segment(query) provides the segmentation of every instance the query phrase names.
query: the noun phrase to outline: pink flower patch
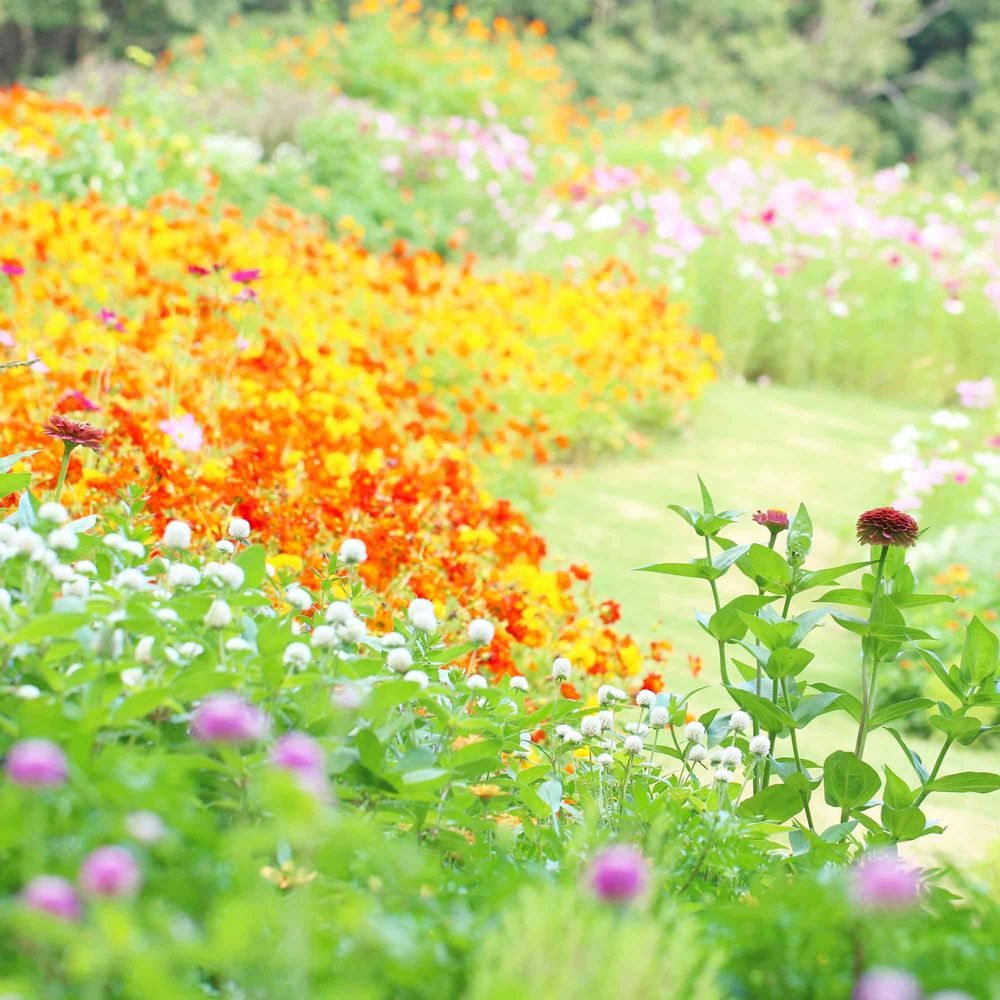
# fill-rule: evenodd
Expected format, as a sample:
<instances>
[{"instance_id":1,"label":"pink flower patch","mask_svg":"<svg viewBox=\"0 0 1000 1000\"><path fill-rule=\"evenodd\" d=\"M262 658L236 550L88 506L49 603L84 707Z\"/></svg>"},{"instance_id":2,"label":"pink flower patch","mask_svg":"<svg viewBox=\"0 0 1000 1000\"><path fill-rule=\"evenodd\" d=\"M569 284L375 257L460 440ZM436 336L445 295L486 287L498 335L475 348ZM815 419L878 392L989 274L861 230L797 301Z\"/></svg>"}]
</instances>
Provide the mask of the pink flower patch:
<instances>
[{"instance_id":1,"label":"pink flower patch","mask_svg":"<svg viewBox=\"0 0 1000 1000\"><path fill-rule=\"evenodd\" d=\"M159 429L169 436L175 445L181 450L187 452L198 452L204 445L204 436L202 430L191 414L184 414L177 418L163 421L159 424Z\"/></svg>"}]
</instances>

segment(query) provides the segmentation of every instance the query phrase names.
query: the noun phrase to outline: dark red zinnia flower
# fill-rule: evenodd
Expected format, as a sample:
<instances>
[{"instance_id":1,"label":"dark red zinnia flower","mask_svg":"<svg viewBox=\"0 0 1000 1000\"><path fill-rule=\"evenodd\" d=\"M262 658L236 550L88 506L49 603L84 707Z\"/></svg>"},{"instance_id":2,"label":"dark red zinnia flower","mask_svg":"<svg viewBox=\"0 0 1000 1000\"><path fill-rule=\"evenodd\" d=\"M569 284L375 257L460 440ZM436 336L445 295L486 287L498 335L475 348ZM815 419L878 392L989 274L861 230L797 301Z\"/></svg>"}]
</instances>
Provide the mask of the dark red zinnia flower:
<instances>
[{"instance_id":1,"label":"dark red zinnia flower","mask_svg":"<svg viewBox=\"0 0 1000 1000\"><path fill-rule=\"evenodd\" d=\"M107 432L86 422L73 420L61 414L53 414L43 427L44 433L54 438L59 439L72 446L84 446L96 452L101 451L101 444Z\"/></svg>"},{"instance_id":2,"label":"dark red zinnia flower","mask_svg":"<svg viewBox=\"0 0 1000 1000\"><path fill-rule=\"evenodd\" d=\"M758 510L752 517L753 521L767 528L776 534L789 528L789 518L785 511L778 509L769 509L765 511Z\"/></svg>"},{"instance_id":3,"label":"dark red zinnia flower","mask_svg":"<svg viewBox=\"0 0 1000 1000\"><path fill-rule=\"evenodd\" d=\"M874 546L894 546L909 547L915 544L919 533L918 523L913 517L892 507L884 507L866 511L857 520L857 536L859 543Z\"/></svg>"}]
</instances>

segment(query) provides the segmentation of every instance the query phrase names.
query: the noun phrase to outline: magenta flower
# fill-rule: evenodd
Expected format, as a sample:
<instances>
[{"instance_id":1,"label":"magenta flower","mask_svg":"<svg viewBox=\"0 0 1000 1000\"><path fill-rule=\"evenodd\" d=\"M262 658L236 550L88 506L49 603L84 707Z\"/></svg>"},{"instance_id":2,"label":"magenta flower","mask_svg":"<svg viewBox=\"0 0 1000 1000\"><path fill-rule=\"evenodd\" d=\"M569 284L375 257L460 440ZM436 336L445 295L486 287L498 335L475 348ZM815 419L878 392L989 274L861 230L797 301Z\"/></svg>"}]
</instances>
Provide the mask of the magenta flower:
<instances>
[{"instance_id":1,"label":"magenta flower","mask_svg":"<svg viewBox=\"0 0 1000 1000\"><path fill-rule=\"evenodd\" d=\"M19 276L25 273L24 267L17 260L4 259L0 264L0 272L9 277Z\"/></svg>"},{"instance_id":2,"label":"magenta flower","mask_svg":"<svg viewBox=\"0 0 1000 1000\"><path fill-rule=\"evenodd\" d=\"M82 906L74 887L66 880L58 876L40 875L30 880L19 895L23 904L33 910L46 913L59 919L71 922L79 920L82 915Z\"/></svg>"},{"instance_id":3,"label":"magenta flower","mask_svg":"<svg viewBox=\"0 0 1000 1000\"><path fill-rule=\"evenodd\" d=\"M210 270L201 266L193 264L189 264L187 267L187 272L193 276L200 277L210 275Z\"/></svg>"},{"instance_id":4,"label":"magenta flower","mask_svg":"<svg viewBox=\"0 0 1000 1000\"><path fill-rule=\"evenodd\" d=\"M253 269L245 269L232 272L231 281L242 284L248 284L261 279L261 273L260 269L255 268Z\"/></svg>"},{"instance_id":5,"label":"magenta flower","mask_svg":"<svg viewBox=\"0 0 1000 1000\"><path fill-rule=\"evenodd\" d=\"M322 772L325 756L321 746L312 738L304 733L293 732L280 737L272 751L272 760L275 765L283 769L298 772Z\"/></svg>"},{"instance_id":6,"label":"magenta flower","mask_svg":"<svg viewBox=\"0 0 1000 1000\"><path fill-rule=\"evenodd\" d=\"M601 900L621 904L627 903L643 893L649 883L649 866L647 861L637 849L622 844L604 849L593 858L587 874L587 882L591 891Z\"/></svg>"},{"instance_id":7,"label":"magenta flower","mask_svg":"<svg viewBox=\"0 0 1000 1000\"><path fill-rule=\"evenodd\" d=\"M864 973L857 981L850 1000L921 1000L922 994L919 982L908 973L898 970L877 968Z\"/></svg>"},{"instance_id":8,"label":"magenta flower","mask_svg":"<svg viewBox=\"0 0 1000 1000\"><path fill-rule=\"evenodd\" d=\"M23 740L15 744L9 751L5 766L6 772L11 781L22 786L41 787L53 787L63 784L67 778L68 770L66 758L59 746L47 739L35 738Z\"/></svg>"},{"instance_id":9,"label":"magenta flower","mask_svg":"<svg viewBox=\"0 0 1000 1000\"><path fill-rule=\"evenodd\" d=\"M105 846L96 849L85 859L79 874L79 881L84 890L90 895L110 897L131 897L137 893L142 883L142 874L134 857L126 848L119 846Z\"/></svg>"},{"instance_id":10,"label":"magenta flower","mask_svg":"<svg viewBox=\"0 0 1000 1000\"><path fill-rule=\"evenodd\" d=\"M752 520L756 523L767 528L771 533L776 535L781 532L788 529L789 525L789 518L785 511L778 509L769 509L765 511L759 510L752 516Z\"/></svg>"},{"instance_id":11,"label":"magenta flower","mask_svg":"<svg viewBox=\"0 0 1000 1000\"><path fill-rule=\"evenodd\" d=\"M915 905L919 899L922 884L918 872L888 854L875 854L861 860L851 872L851 887L853 899L862 907L876 909L902 909Z\"/></svg>"},{"instance_id":12,"label":"magenta flower","mask_svg":"<svg viewBox=\"0 0 1000 1000\"><path fill-rule=\"evenodd\" d=\"M169 436L179 449L186 452L197 452L203 447L205 435L192 414L182 414L179 418L164 420L159 425L159 429Z\"/></svg>"},{"instance_id":13,"label":"magenta flower","mask_svg":"<svg viewBox=\"0 0 1000 1000\"><path fill-rule=\"evenodd\" d=\"M103 307L99 312L99 317L106 327L120 332L124 332L124 320L114 312Z\"/></svg>"},{"instance_id":14,"label":"magenta flower","mask_svg":"<svg viewBox=\"0 0 1000 1000\"><path fill-rule=\"evenodd\" d=\"M203 742L244 742L259 739L266 733L267 719L260 710L232 693L222 693L209 696L196 707L190 733L194 738Z\"/></svg>"}]
</instances>

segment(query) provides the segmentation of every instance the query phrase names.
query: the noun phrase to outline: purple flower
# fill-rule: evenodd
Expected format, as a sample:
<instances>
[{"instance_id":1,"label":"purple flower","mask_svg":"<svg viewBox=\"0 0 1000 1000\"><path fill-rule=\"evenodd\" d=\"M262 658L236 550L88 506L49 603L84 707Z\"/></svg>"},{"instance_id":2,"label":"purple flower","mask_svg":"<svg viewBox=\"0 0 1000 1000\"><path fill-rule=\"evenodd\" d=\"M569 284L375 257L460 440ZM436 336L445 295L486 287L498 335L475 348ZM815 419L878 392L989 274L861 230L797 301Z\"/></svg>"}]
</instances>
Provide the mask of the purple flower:
<instances>
[{"instance_id":1,"label":"purple flower","mask_svg":"<svg viewBox=\"0 0 1000 1000\"><path fill-rule=\"evenodd\" d=\"M617 903L626 903L645 892L649 879L649 865L643 855L633 847L619 845L604 849L593 858L587 876L588 885L595 896L602 900Z\"/></svg>"},{"instance_id":2,"label":"purple flower","mask_svg":"<svg viewBox=\"0 0 1000 1000\"><path fill-rule=\"evenodd\" d=\"M231 280L236 283L244 284L248 284L261 279L261 273L260 269L255 268L253 269L245 269L232 272L231 276Z\"/></svg>"},{"instance_id":3,"label":"purple flower","mask_svg":"<svg viewBox=\"0 0 1000 1000\"><path fill-rule=\"evenodd\" d=\"M888 854L875 854L864 859L855 866L851 874L852 884L852 894L857 903L863 907L878 909L902 909L916 904L919 899L921 888L921 881L918 873Z\"/></svg>"},{"instance_id":4,"label":"purple flower","mask_svg":"<svg viewBox=\"0 0 1000 1000\"><path fill-rule=\"evenodd\" d=\"M234 694L224 693L210 696L200 703L195 711L191 731L195 739L204 742L243 742L258 739L266 732L266 717L254 706L249 704Z\"/></svg>"},{"instance_id":5,"label":"purple flower","mask_svg":"<svg viewBox=\"0 0 1000 1000\"><path fill-rule=\"evenodd\" d=\"M131 897L137 893L142 883L142 876L135 858L126 848L118 846L105 846L96 849L85 859L79 874L79 881L84 890L90 895L113 897Z\"/></svg>"},{"instance_id":6,"label":"purple flower","mask_svg":"<svg viewBox=\"0 0 1000 1000\"><path fill-rule=\"evenodd\" d=\"M876 968L862 975L857 981L850 1000L921 1000L922 994L919 982L912 975L898 970Z\"/></svg>"},{"instance_id":7,"label":"purple flower","mask_svg":"<svg viewBox=\"0 0 1000 1000\"><path fill-rule=\"evenodd\" d=\"M8 777L17 784L25 786L44 787L58 786L65 782L68 771L66 758L59 746L47 739L36 738L23 740L15 744L8 753L5 767Z\"/></svg>"},{"instance_id":8,"label":"purple flower","mask_svg":"<svg viewBox=\"0 0 1000 1000\"><path fill-rule=\"evenodd\" d=\"M71 883L61 877L49 875L40 875L32 879L22 890L20 897L24 905L33 910L47 913L57 918L70 922L79 920L82 914L82 907L78 896Z\"/></svg>"},{"instance_id":9,"label":"purple flower","mask_svg":"<svg viewBox=\"0 0 1000 1000\"><path fill-rule=\"evenodd\" d=\"M203 432L192 414L184 414L177 418L163 421L159 424L159 429L169 436L180 450L188 452L197 452L203 447L204 441Z\"/></svg>"},{"instance_id":10,"label":"purple flower","mask_svg":"<svg viewBox=\"0 0 1000 1000\"><path fill-rule=\"evenodd\" d=\"M292 732L280 738L273 749L272 760L275 765L283 769L298 772L321 772L324 765L324 753L317 741L304 733Z\"/></svg>"}]
</instances>

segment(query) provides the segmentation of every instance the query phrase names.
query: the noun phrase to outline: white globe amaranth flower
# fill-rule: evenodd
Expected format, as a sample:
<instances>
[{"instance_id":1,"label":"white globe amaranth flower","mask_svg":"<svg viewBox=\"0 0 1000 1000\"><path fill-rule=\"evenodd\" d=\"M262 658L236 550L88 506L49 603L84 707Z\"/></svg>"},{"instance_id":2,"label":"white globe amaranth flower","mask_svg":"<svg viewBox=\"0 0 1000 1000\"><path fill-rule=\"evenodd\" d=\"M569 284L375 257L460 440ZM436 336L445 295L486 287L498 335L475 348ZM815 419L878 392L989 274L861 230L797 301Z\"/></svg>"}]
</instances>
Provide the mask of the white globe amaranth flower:
<instances>
[{"instance_id":1,"label":"white globe amaranth flower","mask_svg":"<svg viewBox=\"0 0 1000 1000\"><path fill-rule=\"evenodd\" d=\"M180 520L172 520L167 525L163 533L162 542L165 547L173 549L183 550L189 548L192 540L192 531L190 526L187 522Z\"/></svg>"},{"instance_id":2,"label":"white globe amaranth flower","mask_svg":"<svg viewBox=\"0 0 1000 1000\"><path fill-rule=\"evenodd\" d=\"M607 767L613 765L614 759L612 755L607 753L604 753L597 756L595 763L602 767Z\"/></svg>"},{"instance_id":3,"label":"white globe amaranth flower","mask_svg":"<svg viewBox=\"0 0 1000 1000\"><path fill-rule=\"evenodd\" d=\"M732 771L724 767L719 767L714 773L715 780L722 783L729 783L733 781L734 775Z\"/></svg>"},{"instance_id":4,"label":"white globe amaranth flower","mask_svg":"<svg viewBox=\"0 0 1000 1000\"><path fill-rule=\"evenodd\" d=\"M284 597L286 601L293 607L300 611L304 611L312 607L313 601L313 597L302 587L294 583L286 589Z\"/></svg>"},{"instance_id":5,"label":"white globe amaranth flower","mask_svg":"<svg viewBox=\"0 0 1000 1000\"><path fill-rule=\"evenodd\" d=\"M204 619L204 623L211 628L223 628L231 624L233 617L232 612L228 604L222 600L214 600L205 615Z\"/></svg>"},{"instance_id":6,"label":"white globe amaranth flower","mask_svg":"<svg viewBox=\"0 0 1000 1000\"><path fill-rule=\"evenodd\" d=\"M184 658L191 659L198 657L204 652L204 648L200 643L193 641L189 641L180 645L178 651Z\"/></svg>"},{"instance_id":7,"label":"white globe amaranth flower","mask_svg":"<svg viewBox=\"0 0 1000 1000\"><path fill-rule=\"evenodd\" d=\"M411 616L411 623L417 628L425 632L434 632L437 628L437 621L434 615L424 612L420 612Z\"/></svg>"},{"instance_id":8,"label":"white globe amaranth flower","mask_svg":"<svg viewBox=\"0 0 1000 1000\"><path fill-rule=\"evenodd\" d=\"M220 567L214 575L227 586L232 589L237 590L241 588L245 580L245 574L241 567L233 563L226 563Z\"/></svg>"},{"instance_id":9,"label":"white globe amaranth flower","mask_svg":"<svg viewBox=\"0 0 1000 1000\"><path fill-rule=\"evenodd\" d=\"M623 742L623 747L626 752L630 754L637 754L642 752L644 748L644 744L643 740L640 736L632 734L633 735L626 736Z\"/></svg>"},{"instance_id":10,"label":"white globe amaranth flower","mask_svg":"<svg viewBox=\"0 0 1000 1000\"><path fill-rule=\"evenodd\" d=\"M607 730L612 728L614 723L614 713L608 709L598 711L597 716L603 730Z\"/></svg>"},{"instance_id":11,"label":"white globe amaranth flower","mask_svg":"<svg viewBox=\"0 0 1000 1000\"><path fill-rule=\"evenodd\" d=\"M622 690L611 685L603 685L598 688L597 696L598 702L602 705L612 703L623 702L627 700L627 694Z\"/></svg>"},{"instance_id":12,"label":"white globe amaranth flower","mask_svg":"<svg viewBox=\"0 0 1000 1000\"><path fill-rule=\"evenodd\" d=\"M742 752L736 746L729 746L724 749L722 753L721 760L723 766L729 769L734 769L742 763Z\"/></svg>"},{"instance_id":13,"label":"white globe amaranth flower","mask_svg":"<svg viewBox=\"0 0 1000 1000\"><path fill-rule=\"evenodd\" d=\"M160 608L155 613L157 618L164 623L175 623L179 621L179 617L176 611L171 608Z\"/></svg>"},{"instance_id":14,"label":"white globe amaranth flower","mask_svg":"<svg viewBox=\"0 0 1000 1000\"><path fill-rule=\"evenodd\" d=\"M637 722L630 722L625 727L627 732L643 736L649 733L649 727L645 724Z\"/></svg>"},{"instance_id":15,"label":"white globe amaranth flower","mask_svg":"<svg viewBox=\"0 0 1000 1000\"><path fill-rule=\"evenodd\" d=\"M75 532L69 528L64 527L55 529L48 534L47 543L53 550L70 551L74 550L78 547L79 541Z\"/></svg>"},{"instance_id":16,"label":"white globe amaranth flower","mask_svg":"<svg viewBox=\"0 0 1000 1000\"><path fill-rule=\"evenodd\" d=\"M235 552L235 545L227 539L222 539L217 541L215 547L218 552L225 554L231 554Z\"/></svg>"},{"instance_id":17,"label":"white globe amaranth flower","mask_svg":"<svg viewBox=\"0 0 1000 1000\"><path fill-rule=\"evenodd\" d=\"M84 599L89 596L90 588L90 581L82 576L75 576L66 581L62 589L64 596L69 596Z\"/></svg>"},{"instance_id":18,"label":"white globe amaranth flower","mask_svg":"<svg viewBox=\"0 0 1000 1000\"><path fill-rule=\"evenodd\" d=\"M409 681L417 683L421 689L426 688L430 683L428 675L423 671L414 669L406 672L403 679Z\"/></svg>"},{"instance_id":19,"label":"white globe amaranth flower","mask_svg":"<svg viewBox=\"0 0 1000 1000\"><path fill-rule=\"evenodd\" d=\"M389 650L386 657L386 663L389 669L397 673L404 673L408 671L413 663L413 657L407 648L397 647Z\"/></svg>"},{"instance_id":20,"label":"white globe amaranth flower","mask_svg":"<svg viewBox=\"0 0 1000 1000\"><path fill-rule=\"evenodd\" d=\"M37 515L38 519L46 521L56 525L61 525L66 523L69 517L65 507L60 502L50 501L43 504L38 508Z\"/></svg>"},{"instance_id":21,"label":"white globe amaranth flower","mask_svg":"<svg viewBox=\"0 0 1000 1000\"><path fill-rule=\"evenodd\" d=\"M144 573L140 570L136 568L127 568L117 573L114 579L115 585L120 589L139 590L143 590L147 588L148 582Z\"/></svg>"},{"instance_id":22,"label":"white globe amaranth flower","mask_svg":"<svg viewBox=\"0 0 1000 1000\"><path fill-rule=\"evenodd\" d=\"M72 567L67 565L60 564L52 567L52 575L54 580L61 583L65 583L75 578L76 574Z\"/></svg>"},{"instance_id":23,"label":"white globe amaranth flower","mask_svg":"<svg viewBox=\"0 0 1000 1000\"><path fill-rule=\"evenodd\" d=\"M37 552L44 548L44 541L38 534L31 529L26 527L22 527L17 529L15 536L12 543L12 547L17 554L31 556Z\"/></svg>"},{"instance_id":24,"label":"white globe amaranth flower","mask_svg":"<svg viewBox=\"0 0 1000 1000\"><path fill-rule=\"evenodd\" d=\"M495 635L495 628L492 622L486 619L480 618L476 618L469 623L468 630L468 637L470 641L482 645L486 645L492 642Z\"/></svg>"},{"instance_id":25,"label":"white globe amaranth flower","mask_svg":"<svg viewBox=\"0 0 1000 1000\"><path fill-rule=\"evenodd\" d=\"M348 538L341 544L338 555L341 561L350 564L359 564L367 560L367 550L364 542L355 538Z\"/></svg>"},{"instance_id":26,"label":"white globe amaranth flower","mask_svg":"<svg viewBox=\"0 0 1000 1000\"><path fill-rule=\"evenodd\" d=\"M572 665L570 660L565 657L557 657L554 661L552 667L552 677L556 680L566 680L570 677Z\"/></svg>"},{"instance_id":27,"label":"white globe amaranth flower","mask_svg":"<svg viewBox=\"0 0 1000 1000\"><path fill-rule=\"evenodd\" d=\"M96 572L96 566L91 560L80 560L72 564L74 569L81 574L91 575Z\"/></svg>"},{"instance_id":28,"label":"white globe amaranth flower","mask_svg":"<svg viewBox=\"0 0 1000 1000\"><path fill-rule=\"evenodd\" d=\"M333 645L337 642L337 634L334 628L329 625L320 625L313 628L310 638L311 645L316 648L324 648Z\"/></svg>"},{"instance_id":29,"label":"white globe amaranth flower","mask_svg":"<svg viewBox=\"0 0 1000 1000\"><path fill-rule=\"evenodd\" d=\"M656 728L660 728L665 727L669 719L669 713L667 708L663 706L654 706L650 712L650 725Z\"/></svg>"},{"instance_id":30,"label":"white globe amaranth flower","mask_svg":"<svg viewBox=\"0 0 1000 1000\"><path fill-rule=\"evenodd\" d=\"M126 816L125 827L130 837L144 844L152 844L164 839L167 834L167 827L159 815L150 811L140 810Z\"/></svg>"},{"instance_id":31,"label":"white globe amaranth flower","mask_svg":"<svg viewBox=\"0 0 1000 1000\"><path fill-rule=\"evenodd\" d=\"M749 742L749 750L752 755L762 758L766 757L770 754L771 748L770 741L767 735L760 734L751 738Z\"/></svg>"},{"instance_id":32,"label":"white globe amaranth flower","mask_svg":"<svg viewBox=\"0 0 1000 1000\"><path fill-rule=\"evenodd\" d=\"M380 640L384 647L389 648L395 648L405 646L406 640L404 636L397 632L390 632L382 635Z\"/></svg>"},{"instance_id":33,"label":"white globe amaranth flower","mask_svg":"<svg viewBox=\"0 0 1000 1000\"><path fill-rule=\"evenodd\" d=\"M716 765L721 764L723 753L723 748L718 746L712 748L709 754L709 760L711 764Z\"/></svg>"},{"instance_id":34,"label":"white globe amaranth flower","mask_svg":"<svg viewBox=\"0 0 1000 1000\"><path fill-rule=\"evenodd\" d=\"M283 655L283 662L286 666L290 666L294 669L301 669L308 665L312 659L312 655L308 646L300 642L293 642L288 644L285 649Z\"/></svg>"},{"instance_id":35,"label":"white globe amaranth flower","mask_svg":"<svg viewBox=\"0 0 1000 1000\"><path fill-rule=\"evenodd\" d=\"M328 607L325 615L326 623L342 625L353 619L354 615L353 610L348 602L340 601L334 601Z\"/></svg>"},{"instance_id":36,"label":"white globe amaranth flower","mask_svg":"<svg viewBox=\"0 0 1000 1000\"><path fill-rule=\"evenodd\" d=\"M581 732L585 738L595 738L599 736L602 731L602 726L600 718L596 715L590 715L581 719L580 726Z\"/></svg>"},{"instance_id":37,"label":"white globe amaranth flower","mask_svg":"<svg viewBox=\"0 0 1000 1000\"><path fill-rule=\"evenodd\" d=\"M153 653L155 642L154 636L143 636L136 643L134 655L136 662L145 665L152 665L154 661Z\"/></svg>"},{"instance_id":38,"label":"white globe amaranth flower","mask_svg":"<svg viewBox=\"0 0 1000 1000\"><path fill-rule=\"evenodd\" d=\"M579 743L583 741L583 734L574 728L569 726L564 726L562 732L558 734L563 743Z\"/></svg>"},{"instance_id":39,"label":"white globe amaranth flower","mask_svg":"<svg viewBox=\"0 0 1000 1000\"><path fill-rule=\"evenodd\" d=\"M146 547L141 543L134 540L124 539L120 546L120 550L137 558L145 558L146 554Z\"/></svg>"},{"instance_id":40,"label":"white globe amaranth flower","mask_svg":"<svg viewBox=\"0 0 1000 1000\"><path fill-rule=\"evenodd\" d=\"M228 534L233 538L240 540L245 540L249 538L251 530L249 522L246 519L235 517L230 520L228 527Z\"/></svg>"},{"instance_id":41,"label":"white globe amaranth flower","mask_svg":"<svg viewBox=\"0 0 1000 1000\"><path fill-rule=\"evenodd\" d=\"M141 686L145 679L145 673L141 667L124 668L120 673L120 678L125 686L131 688L137 688Z\"/></svg>"},{"instance_id":42,"label":"white globe amaranth flower","mask_svg":"<svg viewBox=\"0 0 1000 1000\"><path fill-rule=\"evenodd\" d=\"M708 752L705 746L699 743L695 743L690 746L687 752L686 756L688 760L693 763L701 763L707 758Z\"/></svg>"},{"instance_id":43,"label":"white globe amaranth flower","mask_svg":"<svg viewBox=\"0 0 1000 1000\"><path fill-rule=\"evenodd\" d=\"M201 575L195 567L183 564L177 563L169 568L167 575L167 581L169 586L174 588L195 586L201 581Z\"/></svg>"},{"instance_id":44,"label":"white globe amaranth flower","mask_svg":"<svg viewBox=\"0 0 1000 1000\"><path fill-rule=\"evenodd\" d=\"M0 522L0 544L10 545L16 540L17 531L12 525L5 522Z\"/></svg>"},{"instance_id":45,"label":"white globe amaranth flower","mask_svg":"<svg viewBox=\"0 0 1000 1000\"><path fill-rule=\"evenodd\" d=\"M732 713L729 722L729 730L741 734L748 732L752 727L753 721L751 717L748 713L741 711L736 711Z\"/></svg>"},{"instance_id":46,"label":"white globe amaranth flower","mask_svg":"<svg viewBox=\"0 0 1000 1000\"><path fill-rule=\"evenodd\" d=\"M484 689L488 686L486 678L478 674L471 674L466 679L467 686L471 689L479 690L480 689Z\"/></svg>"},{"instance_id":47,"label":"white globe amaranth flower","mask_svg":"<svg viewBox=\"0 0 1000 1000\"><path fill-rule=\"evenodd\" d=\"M40 690L36 685L25 684L17 687L14 692L17 697L23 700L35 700L39 698L41 694Z\"/></svg>"},{"instance_id":48,"label":"white globe amaranth flower","mask_svg":"<svg viewBox=\"0 0 1000 1000\"><path fill-rule=\"evenodd\" d=\"M637 705L641 707L650 707L655 703L656 697L655 693L646 689L642 689L636 694L635 699Z\"/></svg>"},{"instance_id":49,"label":"white globe amaranth flower","mask_svg":"<svg viewBox=\"0 0 1000 1000\"><path fill-rule=\"evenodd\" d=\"M700 721L692 721L685 726L685 739L689 742L700 742L705 739L706 731L705 727Z\"/></svg>"},{"instance_id":50,"label":"white globe amaranth flower","mask_svg":"<svg viewBox=\"0 0 1000 1000\"><path fill-rule=\"evenodd\" d=\"M226 640L225 645L226 650L232 652L243 652L251 650L253 648L249 642L241 636L235 636Z\"/></svg>"},{"instance_id":51,"label":"white globe amaranth flower","mask_svg":"<svg viewBox=\"0 0 1000 1000\"><path fill-rule=\"evenodd\" d=\"M515 690L526 692L529 690L529 682L524 676L518 675L512 677L510 681L510 687Z\"/></svg>"},{"instance_id":52,"label":"white globe amaranth flower","mask_svg":"<svg viewBox=\"0 0 1000 1000\"><path fill-rule=\"evenodd\" d=\"M359 618L355 617L337 628L340 636L344 642L356 644L361 642L367 634L367 626L364 621Z\"/></svg>"}]
</instances>

